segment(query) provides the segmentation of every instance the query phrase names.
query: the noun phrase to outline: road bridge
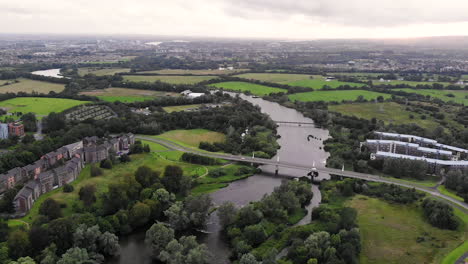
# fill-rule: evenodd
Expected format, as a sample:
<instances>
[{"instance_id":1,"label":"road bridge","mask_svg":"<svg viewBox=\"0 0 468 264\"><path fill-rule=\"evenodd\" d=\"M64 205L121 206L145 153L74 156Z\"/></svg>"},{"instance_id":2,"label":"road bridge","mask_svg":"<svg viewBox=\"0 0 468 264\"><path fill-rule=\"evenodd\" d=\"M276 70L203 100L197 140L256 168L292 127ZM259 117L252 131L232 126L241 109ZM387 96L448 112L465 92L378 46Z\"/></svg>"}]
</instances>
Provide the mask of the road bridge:
<instances>
[{"instance_id":1,"label":"road bridge","mask_svg":"<svg viewBox=\"0 0 468 264\"><path fill-rule=\"evenodd\" d=\"M187 152L207 157L216 158L233 161L244 162L261 165L270 165L275 166L278 168L288 168L302 170L309 172L313 169L319 173L325 173L338 176L360 179L368 181L392 184L408 188L413 188L417 190L422 191L434 197L448 201L466 213L468 213L468 204L465 203L453 198L440 193L437 189L422 186L418 184L396 179L369 174L330 168L320 166L313 168L311 164L298 164L291 162L280 161L279 159L267 159L220 153L215 153L187 147L181 145L165 139L142 136L135 136L139 139L154 142L162 145L172 150Z\"/></svg>"},{"instance_id":2,"label":"road bridge","mask_svg":"<svg viewBox=\"0 0 468 264\"><path fill-rule=\"evenodd\" d=\"M281 124L298 125L298 126L305 125L315 125L315 123L311 122L305 122L289 121L273 121L279 125Z\"/></svg>"}]
</instances>

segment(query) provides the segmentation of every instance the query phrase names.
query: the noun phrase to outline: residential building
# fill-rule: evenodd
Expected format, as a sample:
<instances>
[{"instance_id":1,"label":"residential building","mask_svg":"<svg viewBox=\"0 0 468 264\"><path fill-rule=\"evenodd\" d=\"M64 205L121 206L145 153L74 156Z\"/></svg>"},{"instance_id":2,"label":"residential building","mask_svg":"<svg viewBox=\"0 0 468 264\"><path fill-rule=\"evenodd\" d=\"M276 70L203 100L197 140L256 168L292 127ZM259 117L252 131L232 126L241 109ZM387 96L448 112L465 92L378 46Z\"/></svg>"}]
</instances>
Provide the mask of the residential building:
<instances>
[{"instance_id":1,"label":"residential building","mask_svg":"<svg viewBox=\"0 0 468 264\"><path fill-rule=\"evenodd\" d=\"M0 123L0 139L8 139L9 135L9 133L8 124L2 123Z\"/></svg>"},{"instance_id":2,"label":"residential building","mask_svg":"<svg viewBox=\"0 0 468 264\"><path fill-rule=\"evenodd\" d=\"M24 130L24 125L16 122L17 123L12 123L8 124L8 129L9 135L13 135L21 137L22 135L23 137L25 133Z\"/></svg>"}]
</instances>

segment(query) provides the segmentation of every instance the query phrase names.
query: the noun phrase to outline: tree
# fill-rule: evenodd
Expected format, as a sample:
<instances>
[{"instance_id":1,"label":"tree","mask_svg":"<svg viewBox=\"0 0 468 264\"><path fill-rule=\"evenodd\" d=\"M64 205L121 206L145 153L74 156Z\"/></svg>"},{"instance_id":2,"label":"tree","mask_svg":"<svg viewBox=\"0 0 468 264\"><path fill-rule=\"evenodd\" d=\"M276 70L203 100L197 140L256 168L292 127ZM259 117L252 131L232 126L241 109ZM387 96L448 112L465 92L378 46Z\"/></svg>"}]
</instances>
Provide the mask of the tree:
<instances>
[{"instance_id":1,"label":"tree","mask_svg":"<svg viewBox=\"0 0 468 264\"><path fill-rule=\"evenodd\" d=\"M243 255L240 259L239 264L261 264L261 262L257 261L255 257L255 256L250 253Z\"/></svg>"},{"instance_id":2,"label":"tree","mask_svg":"<svg viewBox=\"0 0 468 264\"><path fill-rule=\"evenodd\" d=\"M178 193L180 190L180 185L183 175L183 170L178 166L174 166L170 165L165 167L164 176L162 182L166 189L170 192L174 193Z\"/></svg>"},{"instance_id":3,"label":"tree","mask_svg":"<svg viewBox=\"0 0 468 264\"><path fill-rule=\"evenodd\" d=\"M106 256L114 256L119 254L120 252L120 248L119 241L118 237L114 234L109 232L105 232L99 237L98 246L100 250L100 252Z\"/></svg>"},{"instance_id":4,"label":"tree","mask_svg":"<svg viewBox=\"0 0 468 264\"><path fill-rule=\"evenodd\" d=\"M125 163L130 162L131 160L130 156L126 154L124 154L120 156L120 162Z\"/></svg>"},{"instance_id":5,"label":"tree","mask_svg":"<svg viewBox=\"0 0 468 264\"><path fill-rule=\"evenodd\" d=\"M36 264L36 262L30 257L22 257L20 258L16 261L12 261L8 264Z\"/></svg>"},{"instance_id":6,"label":"tree","mask_svg":"<svg viewBox=\"0 0 468 264\"><path fill-rule=\"evenodd\" d=\"M40 226L32 226L28 234L31 245L32 251L36 254L43 250L44 248L48 246L50 242L49 239L48 230Z\"/></svg>"},{"instance_id":7,"label":"tree","mask_svg":"<svg viewBox=\"0 0 468 264\"><path fill-rule=\"evenodd\" d=\"M218 207L217 212L218 217L220 221L220 223L224 230L228 226L234 223L237 212L237 208L235 207L234 203L230 202L227 201L222 204Z\"/></svg>"},{"instance_id":8,"label":"tree","mask_svg":"<svg viewBox=\"0 0 468 264\"><path fill-rule=\"evenodd\" d=\"M153 258L158 258L161 252L165 249L166 245L174 239L174 230L168 227L161 223L157 223L152 225L152 227L146 232L145 243L151 247L152 254Z\"/></svg>"},{"instance_id":9,"label":"tree","mask_svg":"<svg viewBox=\"0 0 468 264\"><path fill-rule=\"evenodd\" d=\"M170 208L163 212L168 219L168 221L173 229L177 231L179 231L187 229L190 223L190 219L188 214L184 209L182 202L178 201L177 202L173 204Z\"/></svg>"},{"instance_id":10,"label":"tree","mask_svg":"<svg viewBox=\"0 0 468 264\"><path fill-rule=\"evenodd\" d=\"M30 134L26 134L22 139L21 142L24 144L30 144L34 142L35 140L34 136Z\"/></svg>"},{"instance_id":11,"label":"tree","mask_svg":"<svg viewBox=\"0 0 468 264\"><path fill-rule=\"evenodd\" d=\"M130 213L130 222L134 227L138 227L143 225L147 223L151 214L151 210L149 206L144 203L140 202L138 202L131 208Z\"/></svg>"},{"instance_id":12,"label":"tree","mask_svg":"<svg viewBox=\"0 0 468 264\"><path fill-rule=\"evenodd\" d=\"M95 195L96 189L95 185L90 184L83 186L79 191L79 199L83 201L84 205L88 207L92 205L96 200L96 196Z\"/></svg>"},{"instance_id":13,"label":"tree","mask_svg":"<svg viewBox=\"0 0 468 264\"><path fill-rule=\"evenodd\" d=\"M10 256L15 259L21 257L26 256L29 254L30 250L30 242L28 238L28 234L25 232L21 230L15 230L10 233L7 241L8 249Z\"/></svg>"},{"instance_id":14,"label":"tree","mask_svg":"<svg viewBox=\"0 0 468 264\"><path fill-rule=\"evenodd\" d=\"M154 184L158 182L159 182L159 172L151 170L149 167L145 166L140 166L135 173L135 179L141 184L143 188L149 187Z\"/></svg>"},{"instance_id":15,"label":"tree","mask_svg":"<svg viewBox=\"0 0 468 264\"><path fill-rule=\"evenodd\" d=\"M22 120L24 127L25 131L28 132L35 132L37 129L37 121L36 117L34 113L27 113L23 115L22 115L20 119Z\"/></svg>"},{"instance_id":16,"label":"tree","mask_svg":"<svg viewBox=\"0 0 468 264\"><path fill-rule=\"evenodd\" d=\"M7 221L3 220L5 219L0 218L0 242L2 242L6 241L8 236L9 230Z\"/></svg>"},{"instance_id":17,"label":"tree","mask_svg":"<svg viewBox=\"0 0 468 264\"><path fill-rule=\"evenodd\" d=\"M9 262L9 258L8 245L7 247L6 243L0 243L0 263L7 263Z\"/></svg>"},{"instance_id":18,"label":"tree","mask_svg":"<svg viewBox=\"0 0 468 264\"><path fill-rule=\"evenodd\" d=\"M357 213L356 209L348 207L346 207L342 209L340 213L340 227L348 230L354 227L356 222L357 214Z\"/></svg>"},{"instance_id":19,"label":"tree","mask_svg":"<svg viewBox=\"0 0 468 264\"><path fill-rule=\"evenodd\" d=\"M96 264L99 262L94 261L89 255L86 249L84 249L75 247L73 248L68 249L66 253L62 255L61 259L56 263L58 264Z\"/></svg>"},{"instance_id":20,"label":"tree","mask_svg":"<svg viewBox=\"0 0 468 264\"><path fill-rule=\"evenodd\" d=\"M255 209L254 206L250 204L240 209L236 218L236 225L241 228L250 225L256 224L260 222L263 217L263 215L260 211Z\"/></svg>"},{"instance_id":21,"label":"tree","mask_svg":"<svg viewBox=\"0 0 468 264\"><path fill-rule=\"evenodd\" d=\"M245 227L243 234L244 238L248 241L250 245L254 246L258 245L266 240L267 236L266 232L261 224L255 224L257 225L253 225Z\"/></svg>"},{"instance_id":22,"label":"tree","mask_svg":"<svg viewBox=\"0 0 468 264\"><path fill-rule=\"evenodd\" d=\"M212 203L211 197L206 194L202 194L204 195L192 196L187 197L184 203L184 209L186 210L190 220L191 224L197 227L200 227L205 225Z\"/></svg>"},{"instance_id":23,"label":"tree","mask_svg":"<svg viewBox=\"0 0 468 264\"><path fill-rule=\"evenodd\" d=\"M57 249L57 254L61 254L65 252L68 248L72 247L73 243L74 224L70 218L61 218L51 221L48 225L48 229L50 241L56 245Z\"/></svg>"},{"instance_id":24,"label":"tree","mask_svg":"<svg viewBox=\"0 0 468 264\"><path fill-rule=\"evenodd\" d=\"M39 214L46 216L51 220L56 219L62 216L61 211L60 204L53 199L52 198L48 198L42 203L39 209Z\"/></svg>"},{"instance_id":25,"label":"tree","mask_svg":"<svg viewBox=\"0 0 468 264\"><path fill-rule=\"evenodd\" d=\"M56 245L53 242L49 247L45 248L41 253L41 257L39 257L43 260L39 263L42 264L53 264L57 263L58 259L58 257L56 253L57 249Z\"/></svg>"},{"instance_id":26,"label":"tree","mask_svg":"<svg viewBox=\"0 0 468 264\"><path fill-rule=\"evenodd\" d=\"M183 236L178 240L173 239L159 255L159 259L169 264L179 264L183 263L192 264L208 264L210 256L206 247L204 244L198 244L195 236Z\"/></svg>"},{"instance_id":27,"label":"tree","mask_svg":"<svg viewBox=\"0 0 468 264\"><path fill-rule=\"evenodd\" d=\"M158 201L161 205L163 210L166 210L175 202L176 198L174 194L173 193L169 193L166 189L162 188L158 189L153 193L151 200L152 199Z\"/></svg>"}]
</instances>

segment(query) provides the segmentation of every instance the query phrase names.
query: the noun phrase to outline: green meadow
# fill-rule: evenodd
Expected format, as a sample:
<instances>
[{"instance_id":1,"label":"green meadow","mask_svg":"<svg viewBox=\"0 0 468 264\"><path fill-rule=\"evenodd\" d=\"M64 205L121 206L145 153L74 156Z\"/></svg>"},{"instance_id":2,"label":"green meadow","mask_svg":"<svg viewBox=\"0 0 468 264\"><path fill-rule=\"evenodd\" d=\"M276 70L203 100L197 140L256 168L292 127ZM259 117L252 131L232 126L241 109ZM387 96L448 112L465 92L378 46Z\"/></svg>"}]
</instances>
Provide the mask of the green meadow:
<instances>
[{"instance_id":1,"label":"green meadow","mask_svg":"<svg viewBox=\"0 0 468 264\"><path fill-rule=\"evenodd\" d=\"M32 80L23 78L20 78L16 80L0 80L0 93L15 93L22 92L29 93L36 92L42 94L47 94L52 91L58 93L62 92L65 88L64 84L53 83L49 82Z\"/></svg>"},{"instance_id":2,"label":"green meadow","mask_svg":"<svg viewBox=\"0 0 468 264\"><path fill-rule=\"evenodd\" d=\"M141 101L151 100L158 97L173 96L180 96L180 93L164 92L157 91L136 89L124 88L115 88L110 88L94 90L86 91L81 92L80 95L84 95L93 96L97 97L105 101L112 102L118 101L126 103Z\"/></svg>"},{"instance_id":3,"label":"green meadow","mask_svg":"<svg viewBox=\"0 0 468 264\"><path fill-rule=\"evenodd\" d=\"M359 96L363 96L367 100L371 100L375 99L380 96L381 96L385 99L392 97L388 94L364 90L338 90L336 91L317 91L301 93L292 94L288 95L289 99L292 101L300 101L304 102L315 101L336 102L340 102L344 100L347 101L352 101L356 100Z\"/></svg>"},{"instance_id":4,"label":"green meadow","mask_svg":"<svg viewBox=\"0 0 468 264\"><path fill-rule=\"evenodd\" d=\"M382 82L379 80L374 80L372 81L373 85L405 85L414 86L414 87L418 85L432 85L436 83L440 84L444 86L450 85L452 83L444 82L433 82L423 81L419 82L415 81L410 81L390 80Z\"/></svg>"},{"instance_id":5,"label":"green meadow","mask_svg":"<svg viewBox=\"0 0 468 264\"><path fill-rule=\"evenodd\" d=\"M212 84L210 85L211 87L220 88L227 90L233 91L246 92L248 91L253 94L261 96L270 94L271 93L279 93L281 92L286 93L287 91L288 90L284 89L272 87L256 84L244 82L237 82L234 81L230 82L224 82Z\"/></svg>"},{"instance_id":6,"label":"green meadow","mask_svg":"<svg viewBox=\"0 0 468 264\"><path fill-rule=\"evenodd\" d=\"M443 101L447 102L452 101L456 103L467 105L468 105L468 91L462 90L446 90L424 89L412 89L407 88L403 89L394 89L397 91L403 91L409 93L413 93L420 94L425 96L429 96L433 98L437 98Z\"/></svg>"},{"instance_id":7,"label":"green meadow","mask_svg":"<svg viewBox=\"0 0 468 264\"><path fill-rule=\"evenodd\" d=\"M411 111L407 111L405 106L392 102L377 103L371 102L373 103L355 103L349 104L329 105L328 109L334 112L338 112L342 114L370 120L370 119L375 118L383 121L387 124L397 124L395 125L414 123L424 128L431 129L438 126L438 124L434 118L430 116L426 116L426 119L421 119L421 115ZM410 119L410 115L414 117Z\"/></svg>"},{"instance_id":8,"label":"green meadow","mask_svg":"<svg viewBox=\"0 0 468 264\"><path fill-rule=\"evenodd\" d=\"M8 112L20 112L25 113L32 112L40 116L44 116L54 112L58 113L78 105L89 103L89 101L81 101L69 99L55 98L31 97L19 97L0 102L0 107L7 109Z\"/></svg>"},{"instance_id":9,"label":"green meadow","mask_svg":"<svg viewBox=\"0 0 468 264\"><path fill-rule=\"evenodd\" d=\"M78 74L82 76L86 75L87 74L93 74L97 76L113 75L119 73L131 72L129 68L105 68L97 67L95 68L89 67L87 68L79 68L78 70Z\"/></svg>"},{"instance_id":10,"label":"green meadow","mask_svg":"<svg viewBox=\"0 0 468 264\"><path fill-rule=\"evenodd\" d=\"M340 86L347 85L354 87L362 87L366 85L359 83L343 82L335 80L326 81L324 76L317 75L297 74L268 73L248 73L246 74L235 75L238 77L269 82L284 84L292 86L297 86L311 88L318 90L322 89L324 86L328 86L330 88L336 88Z\"/></svg>"}]
</instances>

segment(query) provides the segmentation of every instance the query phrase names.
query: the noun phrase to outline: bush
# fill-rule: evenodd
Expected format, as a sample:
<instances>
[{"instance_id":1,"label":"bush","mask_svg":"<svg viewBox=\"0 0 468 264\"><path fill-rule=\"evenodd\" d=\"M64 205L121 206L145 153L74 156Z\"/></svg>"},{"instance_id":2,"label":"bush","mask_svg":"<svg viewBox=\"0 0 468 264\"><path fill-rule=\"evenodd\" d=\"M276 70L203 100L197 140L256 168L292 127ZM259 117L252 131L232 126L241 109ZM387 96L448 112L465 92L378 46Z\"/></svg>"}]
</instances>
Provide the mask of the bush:
<instances>
[{"instance_id":1,"label":"bush","mask_svg":"<svg viewBox=\"0 0 468 264\"><path fill-rule=\"evenodd\" d=\"M220 168L215 168L217 169L210 170L208 176L215 178L221 177L226 175L226 171L225 173L224 169Z\"/></svg>"},{"instance_id":2,"label":"bush","mask_svg":"<svg viewBox=\"0 0 468 264\"><path fill-rule=\"evenodd\" d=\"M123 163L130 162L131 160L130 156L126 154L124 154L120 156L120 161Z\"/></svg>"},{"instance_id":3,"label":"bush","mask_svg":"<svg viewBox=\"0 0 468 264\"><path fill-rule=\"evenodd\" d=\"M108 159L104 160L103 159L100 163L100 167L106 169L111 169L112 167L112 162Z\"/></svg>"},{"instance_id":4,"label":"bush","mask_svg":"<svg viewBox=\"0 0 468 264\"><path fill-rule=\"evenodd\" d=\"M216 165L220 163L216 160L216 159L208 157L206 157L190 153L184 153L181 157L181 161L183 161L196 164L207 165Z\"/></svg>"},{"instance_id":5,"label":"bush","mask_svg":"<svg viewBox=\"0 0 468 264\"><path fill-rule=\"evenodd\" d=\"M443 202L428 198L426 198L422 204L426 218L432 225L439 228L444 229L456 230L459 224L453 212L453 208L447 204Z\"/></svg>"},{"instance_id":6,"label":"bush","mask_svg":"<svg viewBox=\"0 0 468 264\"><path fill-rule=\"evenodd\" d=\"M92 166L91 164L90 174L91 172L91 177L94 177L102 175L103 173L102 169L98 167L94 164Z\"/></svg>"},{"instance_id":7,"label":"bush","mask_svg":"<svg viewBox=\"0 0 468 264\"><path fill-rule=\"evenodd\" d=\"M63 190L64 193L69 193L74 191L74 187L73 186L69 184L65 184Z\"/></svg>"}]
</instances>

